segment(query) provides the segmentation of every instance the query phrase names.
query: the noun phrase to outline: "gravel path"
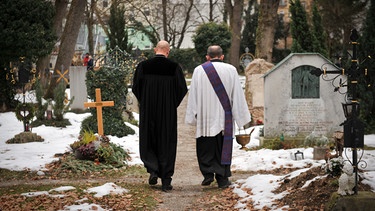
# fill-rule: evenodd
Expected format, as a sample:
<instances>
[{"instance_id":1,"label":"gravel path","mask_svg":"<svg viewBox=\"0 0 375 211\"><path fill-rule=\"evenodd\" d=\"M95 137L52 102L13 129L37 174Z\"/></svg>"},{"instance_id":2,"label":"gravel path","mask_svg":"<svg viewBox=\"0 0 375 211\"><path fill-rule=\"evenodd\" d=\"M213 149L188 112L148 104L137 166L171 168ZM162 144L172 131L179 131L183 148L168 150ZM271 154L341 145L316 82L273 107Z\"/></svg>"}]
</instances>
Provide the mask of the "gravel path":
<instances>
[{"instance_id":1,"label":"gravel path","mask_svg":"<svg viewBox=\"0 0 375 211\"><path fill-rule=\"evenodd\" d=\"M195 136L195 126L191 126L184 123L186 107L187 105L187 94L178 109L178 136L177 155L175 167L175 172L172 178L172 184L174 188L171 192L163 193L162 192L163 202L159 205L158 210L164 210L179 211L186 210L190 204L203 194L203 188L200 184L204 177L200 173L196 156Z\"/></svg>"}]
</instances>

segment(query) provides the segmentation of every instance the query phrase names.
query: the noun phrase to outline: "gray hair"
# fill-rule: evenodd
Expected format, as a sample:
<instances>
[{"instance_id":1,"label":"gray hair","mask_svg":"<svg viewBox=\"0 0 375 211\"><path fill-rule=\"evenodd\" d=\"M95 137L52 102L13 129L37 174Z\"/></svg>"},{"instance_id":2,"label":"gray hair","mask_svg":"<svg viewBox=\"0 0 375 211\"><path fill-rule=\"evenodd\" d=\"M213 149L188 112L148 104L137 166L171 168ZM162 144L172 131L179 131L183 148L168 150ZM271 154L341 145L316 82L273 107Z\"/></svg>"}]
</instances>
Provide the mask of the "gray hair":
<instances>
[{"instance_id":1,"label":"gray hair","mask_svg":"<svg viewBox=\"0 0 375 211\"><path fill-rule=\"evenodd\" d=\"M215 58L220 57L223 53L223 52L222 48L218 45L211 45L213 46L209 46L207 50L207 55L211 58Z\"/></svg>"}]
</instances>

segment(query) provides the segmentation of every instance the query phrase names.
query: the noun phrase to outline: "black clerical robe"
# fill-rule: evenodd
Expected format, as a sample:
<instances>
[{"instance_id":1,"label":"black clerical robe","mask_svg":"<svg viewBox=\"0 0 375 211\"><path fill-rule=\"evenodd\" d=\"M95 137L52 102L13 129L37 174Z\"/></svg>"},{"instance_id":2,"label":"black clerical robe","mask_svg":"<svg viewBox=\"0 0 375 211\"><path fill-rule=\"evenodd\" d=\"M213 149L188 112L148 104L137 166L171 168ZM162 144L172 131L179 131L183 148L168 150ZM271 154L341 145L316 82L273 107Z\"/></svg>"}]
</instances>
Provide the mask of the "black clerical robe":
<instances>
[{"instance_id":1,"label":"black clerical robe","mask_svg":"<svg viewBox=\"0 0 375 211\"><path fill-rule=\"evenodd\" d=\"M134 75L132 91L139 101L140 111L139 129L140 145L140 155L145 167L149 173L156 173L161 179L169 179L173 176L176 157L177 139L177 108L187 92L186 82L181 68L178 64L161 55L157 55L153 58L142 62L138 65Z\"/></svg>"}]
</instances>

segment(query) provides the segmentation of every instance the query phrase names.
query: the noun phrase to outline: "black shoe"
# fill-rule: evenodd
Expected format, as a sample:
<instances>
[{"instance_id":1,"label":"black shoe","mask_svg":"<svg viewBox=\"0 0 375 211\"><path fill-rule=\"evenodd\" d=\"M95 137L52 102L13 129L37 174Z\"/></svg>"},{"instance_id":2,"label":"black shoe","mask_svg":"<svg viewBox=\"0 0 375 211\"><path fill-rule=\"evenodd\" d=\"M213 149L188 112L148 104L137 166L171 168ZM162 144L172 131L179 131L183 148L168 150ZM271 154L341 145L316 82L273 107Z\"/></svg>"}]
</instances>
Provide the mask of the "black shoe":
<instances>
[{"instance_id":1,"label":"black shoe","mask_svg":"<svg viewBox=\"0 0 375 211\"><path fill-rule=\"evenodd\" d=\"M173 188L173 186L171 185L162 185L162 191L167 192L172 190Z\"/></svg>"},{"instance_id":2,"label":"black shoe","mask_svg":"<svg viewBox=\"0 0 375 211\"><path fill-rule=\"evenodd\" d=\"M223 184L219 184L218 187L223 189L228 188L231 184L231 183L228 179L227 182Z\"/></svg>"},{"instance_id":3,"label":"black shoe","mask_svg":"<svg viewBox=\"0 0 375 211\"><path fill-rule=\"evenodd\" d=\"M215 180L211 177L208 177L204 179L201 184L203 186L208 186Z\"/></svg>"},{"instance_id":4,"label":"black shoe","mask_svg":"<svg viewBox=\"0 0 375 211\"><path fill-rule=\"evenodd\" d=\"M151 173L149 179L149 185L156 185L157 183L158 176L154 173Z\"/></svg>"}]
</instances>

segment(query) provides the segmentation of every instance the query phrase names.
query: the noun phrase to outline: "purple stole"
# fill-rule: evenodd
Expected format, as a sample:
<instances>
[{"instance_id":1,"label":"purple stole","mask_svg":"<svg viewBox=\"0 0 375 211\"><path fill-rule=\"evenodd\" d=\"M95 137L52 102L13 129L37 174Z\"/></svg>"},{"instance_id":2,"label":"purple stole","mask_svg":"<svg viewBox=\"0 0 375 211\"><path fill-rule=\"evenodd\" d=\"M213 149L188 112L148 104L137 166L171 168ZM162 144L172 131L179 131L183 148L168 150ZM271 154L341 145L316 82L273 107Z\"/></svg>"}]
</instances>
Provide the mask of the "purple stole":
<instances>
[{"instance_id":1,"label":"purple stole","mask_svg":"<svg viewBox=\"0 0 375 211\"><path fill-rule=\"evenodd\" d=\"M225 119L224 138L222 150L221 161L221 165L230 165L231 163L232 154L233 134L233 129L232 110L229 98L226 91L224 86L217 72L211 62L207 60L202 66L206 73L220 101L225 112Z\"/></svg>"}]
</instances>

